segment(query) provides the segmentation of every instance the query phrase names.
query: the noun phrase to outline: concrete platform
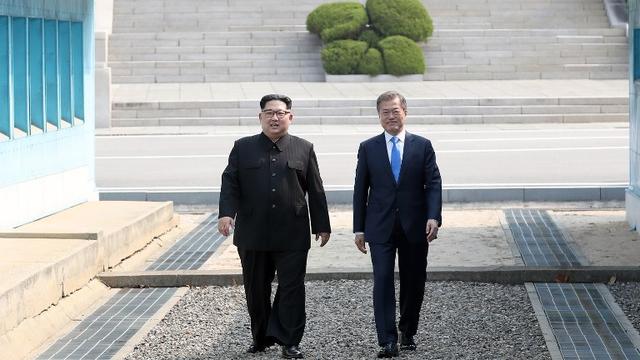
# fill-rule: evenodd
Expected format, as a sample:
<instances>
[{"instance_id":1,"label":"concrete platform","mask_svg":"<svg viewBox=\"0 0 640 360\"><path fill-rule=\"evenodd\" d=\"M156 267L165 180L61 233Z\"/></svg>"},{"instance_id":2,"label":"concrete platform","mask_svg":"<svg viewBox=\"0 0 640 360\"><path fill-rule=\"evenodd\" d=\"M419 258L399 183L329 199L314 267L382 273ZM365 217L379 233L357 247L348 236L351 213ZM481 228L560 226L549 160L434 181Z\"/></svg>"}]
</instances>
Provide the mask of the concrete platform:
<instances>
[{"instance_id":1,"label":"concrete platform","mask_svg":"<svg viewBox=\"0 0 640 360\"><path fill-rule=\"evenodd\" d=\"M558 267L535 268L525 267L513 240L502 208L523 207L519 205L505 203L501 204L477 204L466 206L446 206L443 213L444 224L437 239L430 245L428 275L430 281L474 281L507 283L542 282L553 282L559 279L564 282L640 281L640 235L630 229L625 220L624 210L614 207L600 208L596 205L584 203L564 204L527 204L526 207L545 208L563 233L572 248L589 266L573 269ZM232 285L242 283L240 262L231 238L227 238L212 257L197 271L134 271L102 273L99 278L111 287L158 287ZM351 227L351 210L345 207L333 207L330 212L332 228L332 237L328 244L322 248L312 241L307 268L307 280L370 279L372 273L370 256L362 254L355 249Z\"/></svg>"},{"instance_id":2,"label":"concrete platform","mask_svg":"<svg viewBox=\"0 0 640 360\"><path fill-rule=\"evenodd\" d=\"M0 337L26 321L33 318L72 293L84 287L99 273L112 267L142 248L156 237L168 231L178 223L178 217L174 215L172 202L87 202L15 229L0 233L0 273L4 274L0 280ZM37 346L38 342L30 345Z\"/></svg>"}]
</instances>

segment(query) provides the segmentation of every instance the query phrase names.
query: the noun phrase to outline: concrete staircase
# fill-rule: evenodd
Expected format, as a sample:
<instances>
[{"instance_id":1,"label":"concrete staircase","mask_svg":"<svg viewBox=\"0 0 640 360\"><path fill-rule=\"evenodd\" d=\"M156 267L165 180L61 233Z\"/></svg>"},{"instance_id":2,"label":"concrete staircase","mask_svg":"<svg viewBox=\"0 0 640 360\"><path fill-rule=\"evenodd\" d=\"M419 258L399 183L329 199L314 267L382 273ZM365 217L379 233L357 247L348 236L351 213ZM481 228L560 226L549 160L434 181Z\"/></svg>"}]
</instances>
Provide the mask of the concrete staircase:
<instances>
[{"instance_id":1,"label":"concrete staircase","mask_svg":"<svg viewBox=\"0 0 640 360\"><path fill-rule=\"evenodd\" d=\"M231 124L254 124L256 120L255 95L234 98L219 102L205 96L191 98L175 90L174 85L187 84L224 92L225 85L248 82L245 87L257 89L256 82L285 83L324 82L325 78L320 59L321 41L315 36L308 33L304 25L308 12L327 0L245 0L114 0L114 32L110 39L110 62L114 83L130 89L124 93L134 93L139 86L167 86L162 98L120 97L113 102L112 126L185 126ZM623 30L610 27L602 0L423 0L433 18L436 31L431 39L423 46L428 66L423 79L434 81L464 80L589 79L627 79L627 39ZM412 122L440 124L518 122L627 121L627 99L598 94L597 90L582 100L568 88L566 95L542 96L485 96L479 99L465 94L444 97L412 94ZM322 94L317 98L296 97L296 120L300 123L372 123L377 122L371 97L355 93L340 101L341 96Z\"/></svg>"},{"instance_id":2,"label":"concrete staircase","mask_svg":"<svg viewBox=\"0 0 640 360\"><path fill-rule=\"evenodd\" d=\"M537 123L544 122L589 122L626 121L628 117L627 99L614 97L590 98L488 98L408 99L412 124L467 124L529 122ZM112 125L117 127L126 126L170 126L257 125L257 115L256 100L241 100L239 101L201 101L132 103L122 102L114 104ZM347 118L350 124L375 124L379 121L376 114L374 99L347 99L343 100L331 99L295 100L295 122L299 124L344 124Z\"/></svg>"},{"instance_id":3,"label":"concrete staircase","mask_svg":"<svg viewBox=\"0 0 640 360\"><path fill-rule=\"evenodd\" d=\"M320 59L321 41L304 29L307 13L326 0L276 0L234 2L218 0L116 0L114 8L114 32L110 41L110 62L114 83L230 82L283 81L325 81ZM424 47L427 64L426 80L556 79L561 78L596 79L625 79L627 70L627 41L623 30L610 28L602 0L423 0L434 20L435 34Z\"/></svg>"},{"instance_id":4,"label":"concrete staircase","mask_svg":"<svg viewBox=\"0 0 640 360\"><path fill-rule=\"evenodd\" d=\"M427 65L426 80L492 80L517 79L626 79L628 69L627 40L624 29L610 27L602 0L514 0L510 1L478 0L457 0L453 1L429 0L424 2L433 16L435 32L432 38L424 46Z\"/></svg>"},{"instance_id":5,"label":"concrete staircase","mask_svg":"<svg viewBox=\"0 0 640 360\"><path fill-rule=\"evenodd\" d=\"M305 25L306 15L324 0L249 1L191 0L184 1L130 0L116 0L114 6L114 32L110 41L110 62L114 83L226 82L247 81L324 81L324 73L320 59L321 42L318 37L307 32Z\"/></svg>"}]
</instances>

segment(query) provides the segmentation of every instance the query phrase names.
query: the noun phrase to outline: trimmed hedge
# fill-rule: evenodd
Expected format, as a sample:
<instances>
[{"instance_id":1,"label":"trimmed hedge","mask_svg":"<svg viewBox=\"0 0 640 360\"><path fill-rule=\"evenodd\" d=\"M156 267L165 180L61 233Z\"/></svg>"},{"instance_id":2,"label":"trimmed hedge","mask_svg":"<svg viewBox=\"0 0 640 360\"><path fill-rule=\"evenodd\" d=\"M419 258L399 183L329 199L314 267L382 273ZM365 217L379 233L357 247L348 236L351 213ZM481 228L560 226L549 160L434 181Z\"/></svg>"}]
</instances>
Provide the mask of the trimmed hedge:
<instances>
[{"instance_id":1,"label":"trimmed hedge","mask_svg":"<svg viewBox=\"0 0 640 360\"><path fill-rule=\"evenodd\" d=\"M399 35L405 36L417 42L424 41L433 34L433 25L432 20L426 9L419 0L367 0L366 7L372 25L382 34L386 36Z\"/></svg>"},{"instance_id":2,"label":"trimmed hedge","mask_svg":"<svg viewBox=\"0 0 640 360\"><path fill-rule=\"evenodd\" d=\"M358 67L368 48L368 44L366 42L354 40L338 40L328 44L328 45L321 50L321 57L324 69L328 74L341 75L353 74L357 72Z\"/></svg>"},{"instance_id":3,"label":"trimmed hedge","mask_svg":"<svg viewBox=\"0 0 640 360\"><path fill-rule=\"evenodd\" d=\"M400 35L396 35L385 38L379 42L383 57L386 70L388 73L396 76L412 74L423 74L426 68L422 49L412 40L406 37Z\"/></svg>"},{"instance_id":4,"label":"trimmed hedge","mask_svg":"<svg viewBox=\"0 0 640 360\"><path fill-rule=\"evenodd\" d=\"M385 72L385 68L383 59L382 54L378 49L374 48L369 48L364 55L357 69L357 73L362 74L367 74L373 76L381 74Z\"/></svg>"},{"instance_id":5,"label":"trimmed hedge","mask_svg":"<svg viewBox=\"0 0 640 360\"><path fill-rule=\"evenodd\" d=\"M358 40L367 42L369 46L369 47L378 49L379 47L378 43L381 39L382 38L378 33L371 29L367 29L362 32L358 38Z\"/></svg>"},{"instance_id":6,"label":"trimmed hedge","mask_svg":"<svg viewBox=\"0 0 640 360\"><path fill-rule=\"evenodd\" d=\"M361 4L357 2L338 2L336 3L329 3L320 5L307 16L306 22L307 30L312 33L318 34L325 43L342 39L356 39L369 21L365 7Z\"/></svg>"}]
</instances>

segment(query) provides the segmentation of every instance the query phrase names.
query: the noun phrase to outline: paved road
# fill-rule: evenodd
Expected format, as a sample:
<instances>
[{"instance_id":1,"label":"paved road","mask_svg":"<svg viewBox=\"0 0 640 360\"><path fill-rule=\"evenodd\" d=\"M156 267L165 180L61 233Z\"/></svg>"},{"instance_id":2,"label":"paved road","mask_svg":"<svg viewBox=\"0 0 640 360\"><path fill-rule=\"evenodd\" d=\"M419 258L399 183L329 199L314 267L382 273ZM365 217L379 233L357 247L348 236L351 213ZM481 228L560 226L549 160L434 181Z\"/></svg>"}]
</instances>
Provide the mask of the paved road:
<instances>
[{"instance_id":1,"label":"paved road","mask_svg":"<svg viewBox=\"0 0 640 360\"><path fill-rule=\"evenodd\" d=\"M573 185L601 185L624 184L628 178L628 127L625 123L584 124L485 125L435 126L409 126L408 130L432 139L446 187ZM194 190L220 187L221 175L234 139L260 131L257 127L211 128L192 129L178 134L133 135L98 135L96 145L96 181L99 189L177 189ZM314 142L326 188L350 187L353 181L358 143L380 131L378 126L316 126L292 125L291 132Z\"/></svg>"}]
</instances>

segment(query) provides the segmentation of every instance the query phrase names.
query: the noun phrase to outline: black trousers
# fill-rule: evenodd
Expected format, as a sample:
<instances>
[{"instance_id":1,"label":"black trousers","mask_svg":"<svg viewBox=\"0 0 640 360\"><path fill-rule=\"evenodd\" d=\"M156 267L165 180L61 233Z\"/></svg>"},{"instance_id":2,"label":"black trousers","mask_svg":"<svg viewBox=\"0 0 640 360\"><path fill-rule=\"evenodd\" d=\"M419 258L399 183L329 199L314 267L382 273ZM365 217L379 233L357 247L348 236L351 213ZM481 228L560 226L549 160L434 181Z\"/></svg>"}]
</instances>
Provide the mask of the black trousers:
<instances>
[{"instance_id":1,"label":"black trousers","mask_svg":"<svg viewBox=\"0 0 640 360\"><path fill-rule=\"evenodd\" d=\"M398 333L396 325L396 304L394 275L396 251L397 251L400 280L400 320L398 324L400 331L409 336L415 335L417 331L421 306L422 306L425 288L428 246L426 239L426 234L423 242L415 243L408 241L397 217L389 241L379 244L369 243L374 275L374 287L373 292L374 314L379 345L398 342Z\"/></svg>"},{"instance_id":2,"label":"black trousers","mask_svg":"<svg viewBox=\"0 0 640 360\"><path fill-rule=\"evenodd\" d=\"M302 338L306 322L305 303L305 290L304 283L308 250L298 251L255 251L238 248L242 266L244 286L249 314L251 319L251 327L254 344L267 344L272 341L282 345L298 345ZM271 285L277 271L278 285L273 304L271 304Z\"/></svg>"}]
</instances>

